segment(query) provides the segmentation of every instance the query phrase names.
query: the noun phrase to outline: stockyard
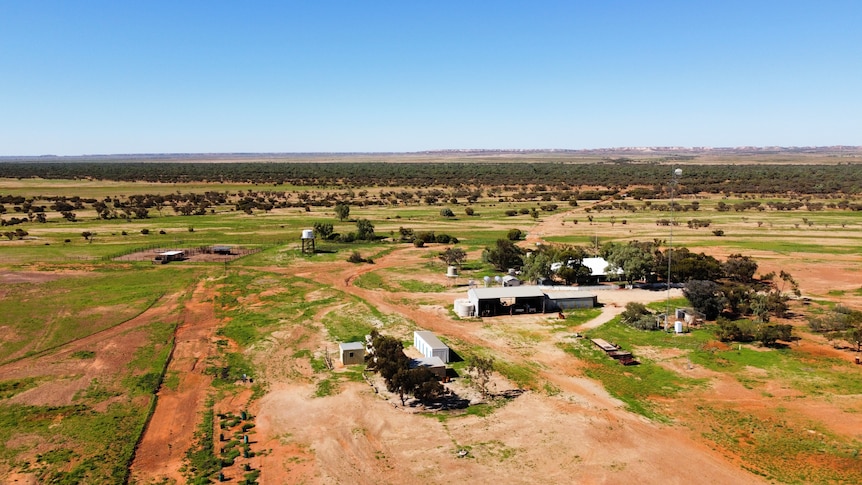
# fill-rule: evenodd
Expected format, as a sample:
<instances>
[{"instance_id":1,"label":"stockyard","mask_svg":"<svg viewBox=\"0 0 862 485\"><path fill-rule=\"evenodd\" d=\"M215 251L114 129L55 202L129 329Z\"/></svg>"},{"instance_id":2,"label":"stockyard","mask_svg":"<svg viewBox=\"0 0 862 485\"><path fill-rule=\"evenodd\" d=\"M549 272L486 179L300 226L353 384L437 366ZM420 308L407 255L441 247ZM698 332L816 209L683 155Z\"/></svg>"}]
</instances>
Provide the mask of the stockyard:
<instances>
[{"instance_id":1,"label":"stockyard","mask_svg":"<svg viewBox=\"0 0 862 485\"><path fill-rule=\"evenodd\" d=\"M642 483L861 483L862 472L862 370L856 328L862 333L862 202L859 163L839 166L824 159L764 160L738 154L729 160L661 158L615 165L596 159L564 160L560 154L534 155L497 154L468 159L451 155L377 160L350 158L318 164L296 159L265 166L279 176L254 172L253 160L219 160L221 179L169 180L170 174L209 167L208 160L159 161L159 171L115 178L38 172L44 164L10 164L10 178L0 179L3 228L0 259L0 483L431 483L605 483L636 480ZM344 364L345 351L365 354L373 335L389 336L402 344L406 361L419 362L447 348L439 394L423 400L397 390L367 361ZM682 278L714 282L726 299L717 314L685 320L679 310L705 305ZM474 291L496 299L493 314L458 312ZM576 271L583 257L601 257L631 273ZM652 243L647 272L625 264L643 253L617 254ZM501 282L508 275L523 283L511 296ZM628 353L634 362L624 366L612 352ZM481 376L476 361L491 362L490 372ZM574 270L546 274L552 263ZM496 256L514 250L519 263Z\"/></svg>"}]
</instances>

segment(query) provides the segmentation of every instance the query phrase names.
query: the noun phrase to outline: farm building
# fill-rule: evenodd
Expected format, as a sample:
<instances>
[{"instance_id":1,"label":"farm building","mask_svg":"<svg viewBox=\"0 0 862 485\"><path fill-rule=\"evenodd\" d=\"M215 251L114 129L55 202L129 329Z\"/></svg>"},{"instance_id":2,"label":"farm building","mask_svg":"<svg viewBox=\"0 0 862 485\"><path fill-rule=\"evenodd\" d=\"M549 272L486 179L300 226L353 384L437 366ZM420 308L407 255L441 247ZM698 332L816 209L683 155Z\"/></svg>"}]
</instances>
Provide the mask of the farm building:
<instances>
[{"instance_id":1,"label":"farm building","mask_svg":"<svg viewBox=\"0 0 862 485\"><path fill-rule=\"evenodd\" d=\"M442 363L449 363L449 348L443 343L430 331L414 331L414 347L423 355L428 358L435 357L440 359Z\"/></svg>"},{"instance_id":2,"label":"farm building","mask_svg":"<svg viewBox=\"0 0 862 485\"><path fill-rule=\"evenodd\" d=\"M154 262L159 262L162 264L166 264L172 261L181 261L186 259L186 252L182 250L174 250L172 251L167 251L158 253L154 259Z\"/></svg>"},{"instance_id":3,"label":"farm building","mask_svg":"<svg viewBox=\"0 0 862 485\"><path fill-rule=\"evenodd\" d=\"M210 248L210 250L213 254L226 255L232 255L232 246L222 245L215 245Z\"/></svg>"},{"instance_id":4,"label":"farm building","mask_svg":"<svg viewBox=\"0 0 862 485\"><path fill-rule=\"evenodd\" d=\"M474 288L468 290L468 298L472 304L475 316L494 316L498 315L545 312L545 294L538 286L517 286L511 287Z\"/></svg>"},{"instance_id":5,"label":"farm building","mask_svg":"<svg viewBox=\"0 0 862 485\"><path fill-rule=\"evenodd\" d=\"M424 358L412 359L409 365L410 369L423 367L428 369L439 378L442 379L446 377L446 368L444 363L439 357L422 357Z\"/></svg>"},{"instance_id":6,"label":"farm building","mask_svg":"<svg viewBox=\"0 0 862 485\"><path fill-rule=\"evenodd\" d=\"M590 270L590 281L596 283L608 280L609 279L608 270L609 264L604 258L598 257L591 257L582 259L582 265ZM618 279L623 276L623 272L620 268L611 272L611 279ZM564 263L560 262L556 262L551 264L551 270L555 272L562 268ZM568 264L572 264L574 262L570 260Z\"/></svg>"},{"instance_id":7,"label":"farm building","mask_svg":"<svg viewBox=\"0 0 862 485\"><path fill-rule=\"evenodd\" d=\"M675 315L677 320L681 320L690 325L695 324L701 322L705 319L705 315L701 312L697 311L692 308L676 308Z\"/></svg>"},{"instance_id":8,"label":"farm building","mask_svg":"<svg viewBox=\"0 0 862 485\"><path fill-rule=\"evenodd\" d=\"M593 294L581 291L573 290L563 290L559 291L546 291L545 294L549 300L547 306L548 311L558 311L579 308L594 308L597 304L597 296Z\"/></svg>"},{"instance_id":9,"label":"farm building","mask_svg":"<svg viewBox=\"0 0 862 485\"><path fill-rule=\"evenodd\" d=\"M365 349L365 344L361 342L349 342L339 344L339 349L340 359L343 365L352 365L364 363Z\"/></svg>"},{"instance_id":10,"label":"farm building","mask_svg":"<svg viewBox=\"0 0 862 485\"><path fill-rule=\"evenodd\" d=\"M514 276L510 275L502 276L502 286L507 287L511 287L520 286L522 282Z\"/></svg>"},{"instance_id":11,"label":"farm building","mask_svg":"<svg viewBox=\"0 0 862 485\"><path fill-rule=\"evenodd\" d=\"M482 317L531 313L542 313L572 308L591 308L597 304L597 297L592 294L575 290L568 291L544 290L538 286L518 286L514 287L472 288L467 293L469 304L464 304L462 300L456 301L456 308L458 302L462 302L459 308L471 310L472 314L466 316L477 316Z\"/></svg>"},{"instance_id":12,"label":"farm building","mask_svg":"<svg viewBox=\"0 0 862 485\"><path fill-rule=\"evenodd\" d=\"M583 265L590 269L591 273L591 279L596 282L606 281L608 278L608 271L609 263L604 258L598 257L594 257L590 258L584 258L582 262ZM610 272L613 279L618 279L623 276L624 273L622 269L616 269L618 270Z\"/></svg>"}]
</instances>

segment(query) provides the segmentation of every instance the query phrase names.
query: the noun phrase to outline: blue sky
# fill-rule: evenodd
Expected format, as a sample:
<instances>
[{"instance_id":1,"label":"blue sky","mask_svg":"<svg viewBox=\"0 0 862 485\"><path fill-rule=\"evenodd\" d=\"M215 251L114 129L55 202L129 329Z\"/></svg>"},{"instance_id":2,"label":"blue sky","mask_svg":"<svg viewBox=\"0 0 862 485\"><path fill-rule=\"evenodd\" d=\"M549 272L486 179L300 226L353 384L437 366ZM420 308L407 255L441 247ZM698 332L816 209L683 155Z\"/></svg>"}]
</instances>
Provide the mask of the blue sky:
<instances>
[{"instance_id":1,"label":"blue sky","mask_svg":"<svg viewBox=\"0 0 862 485\"><path fill-rule=\"evenodd\" d=\"M0 155L152 153L408 151L478 148L498 149L585 148L636 146L789 146L862 145L862 1L537 1L294 1L262 2L210 1L0 1Z\"/></svg>"}]
</instances>

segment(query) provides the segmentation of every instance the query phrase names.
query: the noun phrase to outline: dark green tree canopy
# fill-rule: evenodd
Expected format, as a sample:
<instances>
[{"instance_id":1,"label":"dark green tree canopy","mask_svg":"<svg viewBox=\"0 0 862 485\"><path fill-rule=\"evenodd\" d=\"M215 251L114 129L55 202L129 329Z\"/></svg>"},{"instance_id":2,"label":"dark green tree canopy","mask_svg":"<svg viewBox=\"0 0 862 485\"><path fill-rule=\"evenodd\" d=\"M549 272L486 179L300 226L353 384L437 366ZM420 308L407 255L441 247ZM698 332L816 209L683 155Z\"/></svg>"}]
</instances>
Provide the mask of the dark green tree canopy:
<instances>
[{"instance_id":1,"label":"dark green tree canopy","mask_svg":"<svg viewBox=\"0 0 862 485\"><path fill-rule=\"evenodd\" d=\"M360 219L356 221L357 233L356 238L362 240L374 240L375 238L374 226L369 220L365 219Z\"/></svg>"},{"instance_id":2,"label":"dark green tree canopy","mask_svg":"<svg viewBox=\"0 0 862 485\"><path fill-rule=\"evenodd\" d=\"M455 265L459 266L465 261L466 257L466 253L463 249L454 247L450 247L445 250L439 254L438 258L450 266L454 266Z\"/></svg>"},{"instance_id":3,"label":"dark green tree canopy","mask_svg":"<svg viewBox=\"0 0 862 485\"><path fill-rule=\"evenodd\" d=\"M744 283L751 283L758 267L757 263L749 256L744 256L737 253L729 256L722 266L725 277L733 281Z\"/></svg>"},{"instance_id":4,"label":"dark green tree canopy","mask_svg":"<svg viewBox=\"0 0 862 485\"><path fill-rule=\"evenodd\" d=\"M520 267L523 263L523 259L524 251L508 239L498 239L494 247L484 249L482 257L483 261L492 265L498 271L503 271L513 267Z\"/></svg>"},{"instance_id":5,"label":"dark green tree canopy","mask_svg":"<svg viewBox=\"0 0 862 485\"><path fill-rule=\"evenodd\" d=\"M335 205L334 210L336 214L340 221L343 221L348 218L350 213L350 209L349 205L340 203Z\"/></svg>"},{"instance_id":6,"label":"dark green tree canopy","mask_svg":"<svg viewBox=\"0 0 862 485\"><path fill-rule=\"evenodd\" d=\"M631 284L635 281L644 279L651 274L654 267L655 258L649 248L635 241L628 243L617 243L611 242L604 245L601 250L601 254L609 264L608 271L610 272L619 269L623 270L626 280Z\"/></svg>"},{"instance_id":7,"label":"dark green tree canopy","mask_svg":"<svg viewBox=\"0 0 862 485\"><path fill-rule=\"evenodd\" d=\"M695 309L705 315L706 319L713 320L723 311L726 301L719 291L719 285L713 281L697 280L690 280L685 285L683 293Z\"/></svg>"}]
</instances>

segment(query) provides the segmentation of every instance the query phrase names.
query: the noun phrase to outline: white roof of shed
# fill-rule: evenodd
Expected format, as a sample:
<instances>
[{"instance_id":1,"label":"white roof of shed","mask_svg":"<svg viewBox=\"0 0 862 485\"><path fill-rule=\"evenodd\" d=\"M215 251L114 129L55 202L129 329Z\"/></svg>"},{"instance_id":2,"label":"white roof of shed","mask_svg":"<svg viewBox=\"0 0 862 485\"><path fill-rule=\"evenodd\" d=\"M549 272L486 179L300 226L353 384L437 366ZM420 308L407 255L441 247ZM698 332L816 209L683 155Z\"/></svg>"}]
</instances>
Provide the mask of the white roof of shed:
<instances>
[{"instance_id":1,"label":"white roof of shed","mask_svg":"<svg viewBox=\"0 0 862 485\"><path fill-rule=\"evenodd\" d=\"M544 297L545 293L537 286L514 286L511 287L474 288L467 291L469 295L472 292L478 299L515 298L520 297Z\"/></svg>"},{"instance_id":2,"label":"white roof of shed","mask_svg":"<svg viewBox=\"0 0 862 485\"><path fill-rule=\"evenodd\" d=\"M549 299L553 300L570 299L577 299L596 298L596 295L587 292L575 290L562 290L560 291L546 291L545 293Z\"/></svg>"},{"instance_id":3,"label":"white roof of shed","mask_svg":"<svg viewBox=\"0 0 862 485\"><path fill-rule=\"evenodd\" d=\"M184 251L178 250L170 250L172 251L167 251L160 253L159 254L159 255L164 256L171 256L180 255L184 253Z\"/></svg>"},{"instance_id":4,"label":"white roof of shed","mask_svg":"<svg viewBox=\"0 0 862 485\"><path fill-rule=\"evenodd\" d=\"M444 348L448 349L448 347L441 341L430 331L415 331L414 334L418 335L433 349L440 349Z\"/></svg>"},{"instance_id":5,"label":"white roof of shed","mask_svg":"<svg viewBox=\"0 0 862 485\"><path fill-rule=\"evenodd\" d=\"M445 367L444 362L438 357L422 357L420 358L416 358L411 360L410 364L410 368L422 367L437 368L441 367Z\"/></svg>"},{"instance_id":6,"label":"white roof of shed","mask_svg":"<svg viewBox=\"0 0 862 485\"><path fill-rule=\"evenodd\" d=\"M365 344L361 342L350 342L344 343L339 344L340 350L345 351L365 350Z\"/></svg>"}]
</instances>

